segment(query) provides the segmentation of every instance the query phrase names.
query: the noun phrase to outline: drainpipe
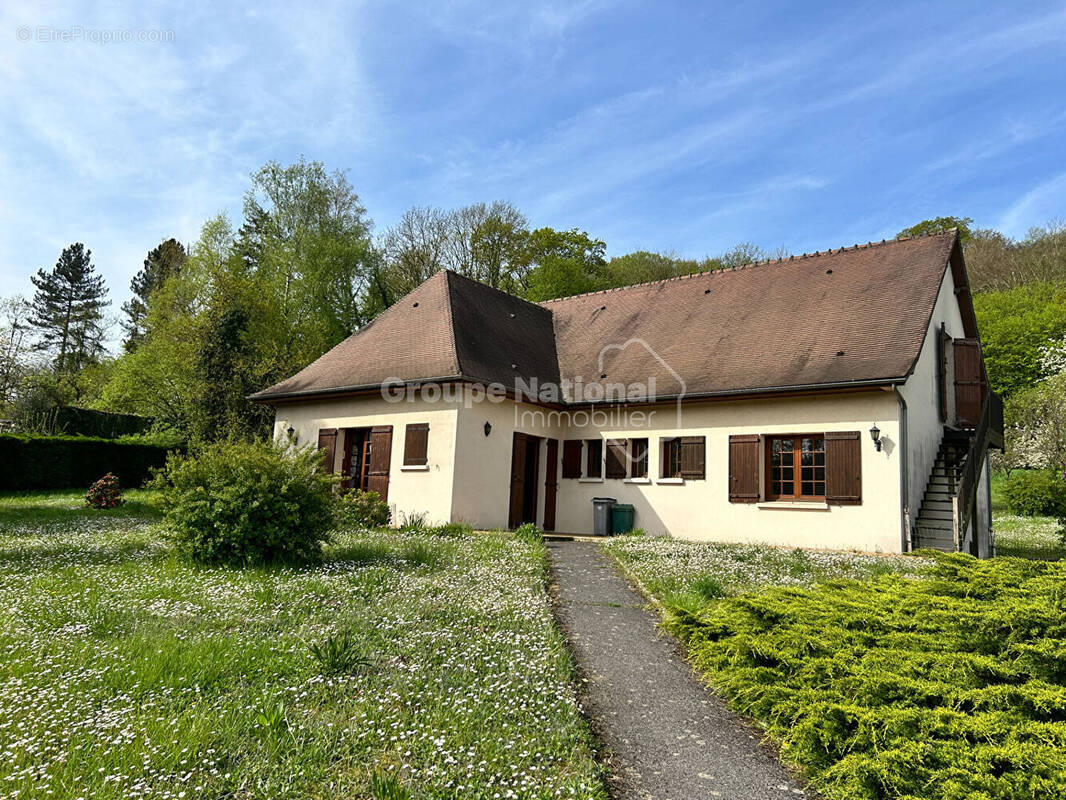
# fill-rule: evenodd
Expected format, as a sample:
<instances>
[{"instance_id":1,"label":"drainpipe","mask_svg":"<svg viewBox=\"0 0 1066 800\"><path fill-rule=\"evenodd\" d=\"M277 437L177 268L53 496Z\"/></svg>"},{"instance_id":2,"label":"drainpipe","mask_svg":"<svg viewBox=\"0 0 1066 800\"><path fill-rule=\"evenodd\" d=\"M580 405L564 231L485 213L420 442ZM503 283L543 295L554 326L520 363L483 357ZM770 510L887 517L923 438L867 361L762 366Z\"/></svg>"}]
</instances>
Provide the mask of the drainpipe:
<instances>
[{"instance_id":1,"label":"drainpipe","mask_svg":"<svg viewBox=\"0 0 1066 800\"><path fill-rule=\"evenodd\" d=\"M899 405L900 453L900 480L902 507L902 521L903 527L901 541L903 553L911 552L913 548L909 507L908 443L907 420L907 403L897 385L894 390Z\"/></svg>"}]
</instances>

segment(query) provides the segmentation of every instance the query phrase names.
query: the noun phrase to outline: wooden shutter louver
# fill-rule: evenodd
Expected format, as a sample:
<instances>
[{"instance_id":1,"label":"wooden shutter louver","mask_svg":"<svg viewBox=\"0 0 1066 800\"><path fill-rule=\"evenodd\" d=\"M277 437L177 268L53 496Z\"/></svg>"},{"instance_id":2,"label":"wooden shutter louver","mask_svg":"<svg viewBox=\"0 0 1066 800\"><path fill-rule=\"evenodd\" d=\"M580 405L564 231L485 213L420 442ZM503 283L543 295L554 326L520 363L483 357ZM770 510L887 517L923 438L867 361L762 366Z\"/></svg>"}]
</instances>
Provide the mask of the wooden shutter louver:
<instances>
[{"instance_id":1,"label":"wooden shutter louver","mask_svg":"<svg viewBox=\"0 0 1066 800\"><path fill-rule=\"evenodd\" d=\"M335 427L330 429L319 429L318 434L318 448L322 453L322 468L326 473L333 474L334 470L337 436L338 431Z\"/></svg>"},{"instance_id":2,"label":"wooden shutter louver","mask_svg":"<svg viewBox=\"0 0 1066 800\"><path fill-rule=\"evenodd\" d=\"M954 386L956 405L956 423L962 427L975 427L980 419L985 391L984 377L982 369L982 358L979 342L975 339L957 339L953 342L954 364Z\"/></svg>"},{"instance_id":3,"label":"wooden shutter louver","mask_svg":"<svg viewBox=\"0 0 1066 800\"><path fill-rule=\"evenodd\" d=\"M404 456L404 466L426 466L428 461L428 447L429 425L425 423L407 424L405 431Z\"/></svg>"},{"instance_id":4,"label":"wooden shutter louver","mask_svg":"<svg viewBox=\"0 0 1066 800\"><path fill-rule=\"evenodd\" d=\"M590 478L598 478L602 477L602 440L597 439L587 441L586 476Z\"/></svg>"},{"instance_id":5,"label":"wooden shutter louver","mask_svg":"<svg viewBox=\"0 0 1066 800\"><path fill-rule=\"evenodd\" d=\"M581 469L582 443L580 440L567 440L563 442L563 454L562 477L570 479L576 479L581 477L582 473Z\"/></svg>"},{"instance_id":6,"label":"wooden shutter louver","mask_svg":"<svg viewBox=\"0 0 1066 800\"><path fill-rule=\"evenodd\" d=\"M627 447L627 440L622 439L607 440L605 477L608 479L622 479L626 477L627 473L626 465L627 459L626 453Z\"/></svg>"},{"instance_id":7,"label":"wooden shutter louver","mask_svg":"<svg viewBox=\"0 0 1066 800\"><path fill-rule=\"evenodd\" d=\"M367 477L367 489L378 493L382 500L387 500L391 456L392 426L379 426L371 428L370 435L371 448L370 461Z\"/></svg>"},{"instance_id":8,"label":"wooden shutter louver","mask_svg":"<svg viewBox=\"0 0 1066 800\"><path fill-rule=\"evenodd\" d=\"M631 440L630 467L630 478L646 478L648 475L648 445L649 443L647 438L637 438Z\"/></svg>"},{"instance_id":9,"label":"wooden shutter louver","mask_svg":"<svg viewBox=\"0 0 1066 800\"><path fill-rule=\"evenodd\" d=\"M705 479L705 437L699 437L684 437L680 440L681 456L681 477L687 479Z\"/></svg>"},{"instance_id":10,"label":"wooden shutter louver","mask_svg":"<svg viewBox=\"0 0 1066 800\"><path fill-rule=\"evenodd\" d=\"M731 435L729 439L729 503L757 503L760 498L759 484L760 440L759 435Z\"/></svg>"},{"instance_id":11,"label":"wooden shutter louver","mask_svg":"<svg viewBox=\"0 0 1066 800\"><path fill-rule=\"evenodd\" d=\"M857 431L826 432L825 439L826 483L826 503L836 505L860 505L862 500L861 457L861 434Z\"/></svg>"}]
</instances>

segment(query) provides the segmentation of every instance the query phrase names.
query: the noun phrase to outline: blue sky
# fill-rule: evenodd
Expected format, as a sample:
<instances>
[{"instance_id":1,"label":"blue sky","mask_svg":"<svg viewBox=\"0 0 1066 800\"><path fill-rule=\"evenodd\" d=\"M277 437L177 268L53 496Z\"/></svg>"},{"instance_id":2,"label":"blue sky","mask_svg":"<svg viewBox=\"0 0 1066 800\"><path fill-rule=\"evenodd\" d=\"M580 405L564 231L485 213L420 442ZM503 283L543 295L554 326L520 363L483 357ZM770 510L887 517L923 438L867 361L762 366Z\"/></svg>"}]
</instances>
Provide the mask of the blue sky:
<instances>
[{"instance_id":1,"label":"blue sky","mask_svg":"<svg viewBox=\"0 0 1066 800\"><path fill-rule=\"evenodd\" d=\"M1066 213L1066 11L1062 4L888 3L792 4L788 3L470 2L234 5L232 4L6 4L0 19L0 295L30 292L29 274L54 263L63 245L83 240L111 286L116 309L147 250L169 235L190 242L205 219L225 209L237 220L249 173L270 158L289 163L302 155L345 169L380 231L412 205L455 206L477 201L510 200L537 226L579 227L605 240L612 256L640 248L703 257L743 241L802 252L888 237L926 216L962 215L1015 236ZM75 29L173 31L167 42L41 41L40 28Z\"/></svg>"}]
</instances>

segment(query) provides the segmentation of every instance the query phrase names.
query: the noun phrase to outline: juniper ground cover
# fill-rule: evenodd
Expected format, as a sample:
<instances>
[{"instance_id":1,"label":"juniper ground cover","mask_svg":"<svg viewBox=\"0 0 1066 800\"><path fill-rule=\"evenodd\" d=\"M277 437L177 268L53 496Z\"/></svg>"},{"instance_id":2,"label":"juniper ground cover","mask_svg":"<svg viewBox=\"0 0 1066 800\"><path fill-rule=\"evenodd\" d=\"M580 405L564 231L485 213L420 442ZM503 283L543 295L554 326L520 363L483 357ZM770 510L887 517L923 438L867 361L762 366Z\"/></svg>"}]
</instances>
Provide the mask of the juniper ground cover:
<instances>
[{"instance_id":1,"label":"juniper ground cover","mask_svg":"<svg viewBox=\"0 0 1066 800\"><path fill-rule=\"evenodd\" d=\"M1066 797L1066 563L1005 558L981 561L962 555L931 554L923 559L782 551L752 546L707 545L633 539L612 542L606 547L664 604L667 628L681 639L696 670L739 711L761 723L787 760L801 769L826 798L839 799L1031 800Z\"/></svg>"},{"instance_id":2,"label":"juniper ground cover","mask_svg":"<svg viewBox=\"0 0 1066 800\"><path fill-rule=\"evenodd\" d=\"M150 495L130 491L126 505L108 512L86 509L80 493L0 496L0 797L250 797L601 798L606 796L575 695L571 662L551 616L543 546L502 534L437 536L421 533L343 531L317 566L259 569L191 566L162 540Z\"/></svg>"}]
</instances>

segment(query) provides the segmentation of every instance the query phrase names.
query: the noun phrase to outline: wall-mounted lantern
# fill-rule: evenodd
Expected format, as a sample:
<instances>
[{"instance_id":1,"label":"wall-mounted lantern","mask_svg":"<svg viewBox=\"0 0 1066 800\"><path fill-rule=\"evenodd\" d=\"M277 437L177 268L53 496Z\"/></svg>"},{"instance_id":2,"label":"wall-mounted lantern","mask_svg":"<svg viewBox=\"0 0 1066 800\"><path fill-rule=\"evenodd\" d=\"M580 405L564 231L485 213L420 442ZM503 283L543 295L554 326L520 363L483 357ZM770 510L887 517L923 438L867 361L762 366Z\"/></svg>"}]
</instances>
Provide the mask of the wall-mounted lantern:
<instances>
[{"instance_id":1,"label":"wall-mounted lantern","mask_svg":"<svg viewBox=\"0 0 1066 800\"><path fill-rule=\"evenodd\" d=\"M875 450L878 452L882 451L883 444L880 437L881 432L875 423L870 430L870 434L874 444Z\"/></svg>"},{"instance_id":2,"label":"wall-mounted lantern","mask_svg":"<svg viewBox=\"0 0 1066 800\"><path fill-rule=\"evenodd\" d=\"M287 429L286 433L287 432L289 439L292 439L295 433L295 429L290 425Z\"/></svg>"},{"instance_id":3,"label":"wall-mounted lantern","mask_svg":"<svg viewBox=\"0 0 1066 800\"><path fill-rule=\"evenodd\" d=\"M490 435L492 427L491 422L487 421L484 424L484 431L486 438Z\"/></svg>"}]
</instances>

